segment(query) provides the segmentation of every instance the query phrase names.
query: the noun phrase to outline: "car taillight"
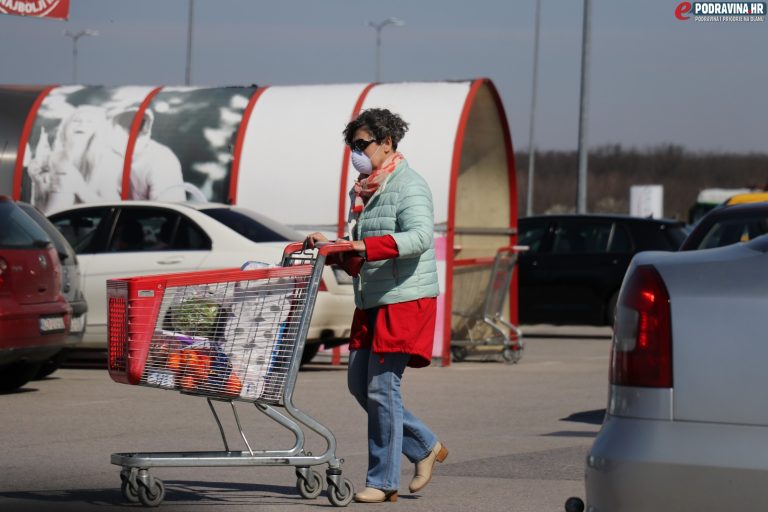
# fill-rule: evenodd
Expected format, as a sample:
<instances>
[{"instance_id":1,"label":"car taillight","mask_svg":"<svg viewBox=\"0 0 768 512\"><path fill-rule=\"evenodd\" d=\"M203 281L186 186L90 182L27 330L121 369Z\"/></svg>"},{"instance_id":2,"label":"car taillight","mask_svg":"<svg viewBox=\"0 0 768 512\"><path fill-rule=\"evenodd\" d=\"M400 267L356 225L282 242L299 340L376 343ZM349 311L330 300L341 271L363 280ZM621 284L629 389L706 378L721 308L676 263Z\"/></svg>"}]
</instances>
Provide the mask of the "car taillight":
<instances>
[{"instance_id":1,"label":"car taillight","mask_svg":"<svg viewBox=\"0 0 768 512\"><path fill-rule=\"evenodd\" d=\"M0 257L0 291L3 291L6 281L8 277L7 272L8 274L8 266L6 260Z\"/></svg>"},{"instance_id":2,"label":"car taillight","mask_svg":"<svg viewBox=\"0 0 768 512\"><path fill-rule=\"evenodd\" d=\"M655 268L651 266L638 266L628 278L622 291L617 308L610 373L610 382L615 385L640 387L671 388L673 379L672 364L672 343L669 295L663 280Z\"/></svg>"}]
</instances>

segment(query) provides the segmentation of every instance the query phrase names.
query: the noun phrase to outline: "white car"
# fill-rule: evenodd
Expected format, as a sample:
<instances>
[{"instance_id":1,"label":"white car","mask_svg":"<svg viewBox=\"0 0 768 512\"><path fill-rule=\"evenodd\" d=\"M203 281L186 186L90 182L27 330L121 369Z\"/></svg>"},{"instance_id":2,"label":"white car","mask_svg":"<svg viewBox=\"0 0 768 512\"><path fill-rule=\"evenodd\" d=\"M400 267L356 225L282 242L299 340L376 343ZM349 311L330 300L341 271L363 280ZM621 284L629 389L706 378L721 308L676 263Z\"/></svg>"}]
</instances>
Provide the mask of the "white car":
<instances>
[{"instance_id":1,"label":"white car","mask_svg":"<svg viewBox=\"0 0 768 512\"><path fill-rule=\"evenodd\" d=\"M53 213L48 217L77 252L85 296L89 306L86 333L80 348L103 349L107 347L106 281L112 278L241 266L246 261L280 262L283 250L288 242L302 240L302 235L290 228L245 208L214 203L169 203L150 201L122 201L120 202L83 204ZM328 347L344 343L348 337L354 306L352 286L343 273L328 267L325 272L315 307L303 360L307 363L317 352L322 342Z\"/></svg>"}]
</instances>

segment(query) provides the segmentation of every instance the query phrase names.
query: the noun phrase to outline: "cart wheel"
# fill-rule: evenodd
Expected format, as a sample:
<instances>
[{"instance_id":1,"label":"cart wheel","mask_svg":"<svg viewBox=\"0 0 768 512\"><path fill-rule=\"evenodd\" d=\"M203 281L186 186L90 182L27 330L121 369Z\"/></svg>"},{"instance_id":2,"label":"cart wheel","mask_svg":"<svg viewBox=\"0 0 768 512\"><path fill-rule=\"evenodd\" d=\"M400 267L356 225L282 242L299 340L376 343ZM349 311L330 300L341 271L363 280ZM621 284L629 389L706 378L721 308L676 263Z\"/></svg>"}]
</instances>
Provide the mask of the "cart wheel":
<instances>
[{"instance_id":1,"label":"cart wheel","mask_svg":"<svg viewBox=\"0 0 768 512\"><path fill-rule=\"evenodd\" d=\"M311 471L309 480L299 477L297 480L297 488L301 497L308 499L313 499L318 497L322 491L323 484L323 480L320 474L315 471Z\"/></svg>"},{"instance_id":2,"label":"cart wheel","mask_svg":"<svg viewBox=\"0 0 768 512\"><path fill-rule=\"evenodd\" d=\"M159 478L154 478L153 488L151 490L144 485L139 484L138 491L138 497L140 502L147 507L156 507L164 500L165 494L165 488L163 483Z\"/></svg>"},{"instance_id":3,"label":"cart wheel","mask_svg":"<svg viewBox=\"0 0 768 512\"><path fill-rule=\"evenodd\" d=\"M131 503L138 503L139 499L137 489L131 485L129 481L124 480L121 485L121 492L125 500Z\"/></svg>"},{"instance_id":4,"label":"cart wheel","mask_svg":"<svg viewBox=\"0 0 768 512\"><path fill-rule=\"evenodd\" d=\"M468 355L468 351L466 347L460 346L454 346L450 348L454 361L459 362L463 361Z\"/></svg>"},{"instance_id":5,"label":"cart wheel","mask_svg":"<svg viewBox=\"0 0 768 512\"><path fill-rule=\"evenodd\" d=\"M519 348L505 348L502 353L502 357L506 363L513 364L519 362L522 357L523 351Z\"/></svg>"},{"instance_id":6,"label":"cart wheel","mask_svg":"<svg viewBox=\"0 0 768 512\"><path fill-rule=\"evenodd\" d=\"M342 487L341 489L334 485L329 485L328 492L328 498L332 505L339 507L347 506L352 500L354 491L351 481L345 478L342 481Z\"/></svg>"}]
</instances>

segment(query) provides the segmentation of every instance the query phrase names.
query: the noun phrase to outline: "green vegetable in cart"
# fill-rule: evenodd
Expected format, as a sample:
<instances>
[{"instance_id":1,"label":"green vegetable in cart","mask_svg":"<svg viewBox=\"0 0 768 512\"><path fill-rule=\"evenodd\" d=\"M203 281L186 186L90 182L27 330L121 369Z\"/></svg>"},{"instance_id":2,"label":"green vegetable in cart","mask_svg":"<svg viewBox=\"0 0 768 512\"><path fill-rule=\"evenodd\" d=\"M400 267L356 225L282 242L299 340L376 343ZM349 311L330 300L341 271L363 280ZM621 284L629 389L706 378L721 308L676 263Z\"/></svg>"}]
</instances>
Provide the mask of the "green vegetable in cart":
<instances>
[{"instance_id":1,"label":"green vegetable in cart","mask_svg":"<svg viewBox=\"0 0 768 512\"><path fill-rule=\"evenodd\" d=\"M209 338L213 338L215 335L220 306L215 302L209 299L196 297L186 299L178 305L172 308L172 324L174 330L191 336L199 336Z\"/></svg>"}]
</instances>

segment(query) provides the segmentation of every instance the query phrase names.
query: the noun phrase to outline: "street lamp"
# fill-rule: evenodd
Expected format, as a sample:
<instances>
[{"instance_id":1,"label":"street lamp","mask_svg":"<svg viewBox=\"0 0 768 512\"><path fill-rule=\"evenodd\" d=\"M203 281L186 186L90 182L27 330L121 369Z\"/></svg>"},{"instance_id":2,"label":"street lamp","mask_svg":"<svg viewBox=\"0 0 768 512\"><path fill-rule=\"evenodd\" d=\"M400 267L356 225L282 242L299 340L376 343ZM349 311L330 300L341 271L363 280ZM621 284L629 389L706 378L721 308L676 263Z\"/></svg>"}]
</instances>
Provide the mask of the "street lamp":
<instances>
[{"instance_id":1,"label":"street lamp","mask_svg":"<svg viewBox=\"0 0 768 512\"><path fill-rule=\"evenodd\" d=\"M406 22L397 18L391 17L378 23L371 21L367 24L376 30L376 82L380 82L380 58L381 36L381 32L383 28L390 25L397 26L403 26Z\"/></svg>"},{"instance_id":2,"label":"street lamp","mask_svg":"<svg viewBox=\"0 0 768 512\"><path fill-rule=\"evenodd\" d=\"M85 29L75 33L68 30L64 31L64 35L68 37L72 38L73 46L73 84L78 84L77 60L78 52L77 47L77 43L78 39L84 36L94 36L94 37L99 35L98 31L90 29Z\"/></svg>"}]
</instances>

